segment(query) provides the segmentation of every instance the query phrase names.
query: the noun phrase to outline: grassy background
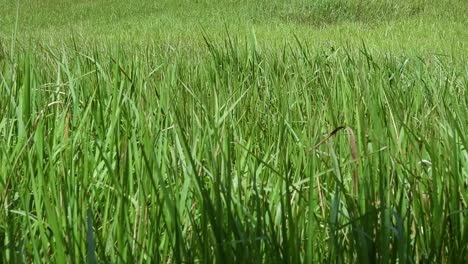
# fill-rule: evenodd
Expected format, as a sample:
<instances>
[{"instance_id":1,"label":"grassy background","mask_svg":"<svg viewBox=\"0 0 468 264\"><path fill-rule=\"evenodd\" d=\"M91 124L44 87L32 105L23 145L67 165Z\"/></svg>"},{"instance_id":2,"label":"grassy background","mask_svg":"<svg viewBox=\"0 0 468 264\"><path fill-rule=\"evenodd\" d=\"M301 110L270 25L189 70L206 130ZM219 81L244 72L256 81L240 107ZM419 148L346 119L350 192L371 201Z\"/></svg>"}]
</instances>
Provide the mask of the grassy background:
<instances>
[{"instance_id":1,"label":"grassy background","mask_svg":"<svg viewBox=\"0 0 468 264\"><path fill-rule=\"evenodd\" d=\"M269 46L280 45L291 40L294 34L313 46L327 46L360 45L363 40L368 47L396 53L466 53L468 36L466 15L468 11L466 0L427 1L423 0L399 1L376 0L368 1L346 0L330 0L308 1L299 0L285 1L278 0L268 1L215 1L211 0L189 1L173 1L169 0L155 1L140 0L132 1L111 1L107 0L87 1L56 0L28 1L0 0L0 37L11 38L16 27L18 37L22 43L48 43L59 45L62 41L71 39L71 34L83 42L106 44L114 43L145 45L149 44L179 46L190 48L203 47L202 30L212 37L222 36L227 29L232 34L243 36L255 30L259 42ZM20 9L16 18L18 2Z\"/></svg>"},{"instance_id":2,"label":"grassy background","mask_svg":"<svg viewBox=\"0 0 468 264\"><path fill-rule=\"evenodd\" d=\"M0 0L0 244L0 262L11 263L49 262L136 263L224 262L229 263L351 263L412 263L416 262L463 263L468 255L467 211L468 159L466 129L468 122L468 72L466 46L466 1L256 1L157 1L19 1Z\"/></svg>"}]
</instances>

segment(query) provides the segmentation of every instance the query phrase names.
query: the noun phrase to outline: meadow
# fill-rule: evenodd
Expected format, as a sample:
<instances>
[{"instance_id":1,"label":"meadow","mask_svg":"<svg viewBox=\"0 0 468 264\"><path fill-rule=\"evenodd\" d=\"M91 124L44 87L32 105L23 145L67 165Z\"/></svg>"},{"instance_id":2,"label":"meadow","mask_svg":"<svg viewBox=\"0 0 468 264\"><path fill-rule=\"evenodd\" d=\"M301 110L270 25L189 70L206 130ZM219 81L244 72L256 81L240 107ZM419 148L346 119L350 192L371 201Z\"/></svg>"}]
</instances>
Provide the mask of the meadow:
<instances>
[{"instance_id":1,"label":"meadow","mask_svg":"<svg viewBox=\"0 0 468 264\"><path fill-rule=\"evenodd\" d=\"M0 0L0 263L465 263L468 259L468 148L468 2L461 0L362 1L358 0L189 1L55 0L33 1Z\"/></svg>"}]
</instances>

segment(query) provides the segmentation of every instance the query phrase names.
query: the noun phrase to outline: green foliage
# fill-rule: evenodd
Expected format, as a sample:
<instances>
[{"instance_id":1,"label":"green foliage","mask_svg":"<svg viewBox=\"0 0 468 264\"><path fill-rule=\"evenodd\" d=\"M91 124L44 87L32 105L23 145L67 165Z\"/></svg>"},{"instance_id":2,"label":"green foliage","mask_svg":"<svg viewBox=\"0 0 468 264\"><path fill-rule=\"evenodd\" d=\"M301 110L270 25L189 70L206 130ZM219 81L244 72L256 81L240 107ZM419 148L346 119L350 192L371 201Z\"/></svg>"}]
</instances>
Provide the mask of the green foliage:
<instances>
[{"instance_id":1,"label":"green foliage","mask_svg":"<svg viewBox=\"0 0 468 264\"><path fill-rule=\"evenodd\" d=\"M0 179L0 263L217 263L464 263L468 255L467 210L468 165L467 136L468 112L467 2L462 0L426 0L395 1L377 0L262 1L167 0L159 1L55 0L32 1L0 0Z\"/></svg>"},{"instance_id":2,"label":"green foliage","mask_svg":"<svg viewBox=\"0 0 468 264\"><path fill-rule=\"evenodd\" d=\"M368 47L399 53L439 53L448 54L468 50L468 21L466 17L468 5L466 0L313 0L189 0L137 0L133 1L115 0L48 0L34 1L0 0L0 37L7 39L18 39L21 45L35 47L47 44L58 46L71 39L106 47L110 44L163 45L199 50L204 48L203 31L211 37L224 35L227 27L229 31L241 35L248 35L251 29L255 30L259 43L280 47L295 35L301 36L304 41L319 48L330 45L341 46L348 45L357 46L364 39Z\"/></svg>"},{"instance_id":3,"label":"green foliage","mask_svg":"<svg viewBox=\"0 0 468 264\"><path fill-rule=\"evenodd\" d=\"M358 49L313 50L299 40L279 50L259 47L253 34L248 41L228 36L223 43L205 38L208 55L194 56L189 53L149 46L131 50L121 48L100 52L75 47L49 48L34 52L19 50L1 62L0 77L0 196L2 207L0 221L1 260L6 263L39 262L183 262L284 263L337 261L342 263L415 262L462 263L467 253L466 207L468 174L466 142L468 69L465 58L434 56L424 58L392 56L370 51L364 46ZM322 142L327 133L345 124L350 129L338 131ZM352 188L355 172L358 177L358 189ZM358 157L350 151L350 144L356 144ZM354 133L350 142L346 133Z\"/></svg>"}]
</instances>

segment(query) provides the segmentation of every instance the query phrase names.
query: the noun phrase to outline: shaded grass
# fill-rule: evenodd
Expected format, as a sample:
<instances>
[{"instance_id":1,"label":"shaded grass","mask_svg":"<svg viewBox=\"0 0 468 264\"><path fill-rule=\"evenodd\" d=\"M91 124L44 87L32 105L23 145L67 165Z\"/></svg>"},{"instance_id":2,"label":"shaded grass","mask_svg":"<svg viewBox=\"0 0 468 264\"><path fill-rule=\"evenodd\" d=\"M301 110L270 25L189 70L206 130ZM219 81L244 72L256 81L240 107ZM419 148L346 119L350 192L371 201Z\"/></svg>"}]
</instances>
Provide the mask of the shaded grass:
<instances>
[{"instance_id":1,"label":"shaded grass","mask_svg":"<svg viewBox=\"0 0 468 264\"><path fill-rule=\"evenodd\" d=\"M86 260L102 262L221 262L282 263L313 262L415 262L462 263L467 253L466 207L467 195L467 159L466 140L468 70L465 56L397 57L369 50L365 45L358 49L342 48L315 50L299 40L280 49L264 47L252 35L243 41L228 36L222 41L213 41L205 35L205 52L198 55L151 45L132 50L110 46L106 52L76 46L46 47L32 52L26 48L0 59L0 193L2 208L0 223L1 258L3 262L82 262ZM308 152L331 131L341 126L353 128L358 156L358 167L347 136L338 134ZM357 169L359 192L353 191L353 177Z\"/></svg>"}]
</instances>

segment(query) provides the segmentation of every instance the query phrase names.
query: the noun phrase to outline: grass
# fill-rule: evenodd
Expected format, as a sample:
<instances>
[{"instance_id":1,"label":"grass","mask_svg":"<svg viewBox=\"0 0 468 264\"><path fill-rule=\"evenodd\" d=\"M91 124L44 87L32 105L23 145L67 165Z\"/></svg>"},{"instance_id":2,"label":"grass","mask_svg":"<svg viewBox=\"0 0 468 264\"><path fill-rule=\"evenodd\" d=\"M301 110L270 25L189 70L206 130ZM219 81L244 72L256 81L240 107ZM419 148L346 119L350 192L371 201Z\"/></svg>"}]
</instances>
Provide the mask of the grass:
<instances>
[{"instance_id":1,"label":"grass","mask_svg":"<svg viewBox=\"0 0 468 264\"><path fill-rule=\"evenodd\" d=\"M442 53L447 54L466 52L468 48L468 39L466 15L468 8L464 0L425 1L421 0L401 1L374 0L370 1L348 0L329 0L311 1L297 0L287 1L277 0L269 1L263 0L257 1L247 0L222 2L210 0L189 1L185 0L137 1L82 0L78 1L62 0L24 1L8 0L0 0L0 36L9 39L17 28L16 37L22 45L48 44L59 47L64 40L76 39L80 42L96 44L106 47L121 43L126 46L154 44L189 49L204 49L202 30L215 39L225 35L225 24L229 31L242 36L248 35L254 28L259 43L268 46L275 46L281 48L284 42L288 42L297 34L302 40L316 47L341 46L348 45L359 46L364 39L368 47L400 54ZM19 7L19 16L15 16ZM18 18L18 27L15 23Z\"/></svg>"},{"instance_id":2,"label":"grass","mask_svg":"<svg viewBox=\"0 0 468 264\"><path fill-rule=\"evenodd\" d=\"M19 16L15 38L8 30L1 30L0 59L0 260L6 263L78 262L99 263L179 263L183 262L282 263L352 262L367 263L464 263L468 254L467 212L468 158L466 133L468 121L468 66L462 19L465 2L452 0L450 6L424 1L397 2L375 1L365 6L357 1L345 1L342 9L336 1L260 3L260 8L250 1L229 2L221 6L208 1L132 4L115 0L108 8L123 18L117 25L100 7L106 1L51 1L32 2L30 8L21 2L20 14L41 10L49 15ZM150 17L174 22L158 33L125 36L124 24L151 32ZM380 37L393 27L407 30L394 33L403 43L387 44ZM439 29L446 23L453 26L443 34L451 43L444 43L439 35L426 32L430 28ZM204 31L189 31L177 17L199 22ZM76 25L84 16L82 31L86 38L59 25ZM225 15L192 17L185 13L201 14L205 9ZM0 13L14 11L14 3L3 1ZM350 37L336 36L344 28L360 34ZM325 42L313 42L307 32L326 38ZM267 26L270 19L281 22L276 31ZM438 17L450 11L454 15L444 23ZM14 16L0 16L2 20L13 24ZM131 15L136 10L146 10L140 17ZM428 34L426 39L413 42L420 34ZM184 37L193 37L193 43L183 43ZM34 24L43 31L24 28ZM280 39L291 29L289 40ZM242 21L233 26L235 17ZM303 14L299 20L293 13Z\"/></svg>"}]
</instances>

